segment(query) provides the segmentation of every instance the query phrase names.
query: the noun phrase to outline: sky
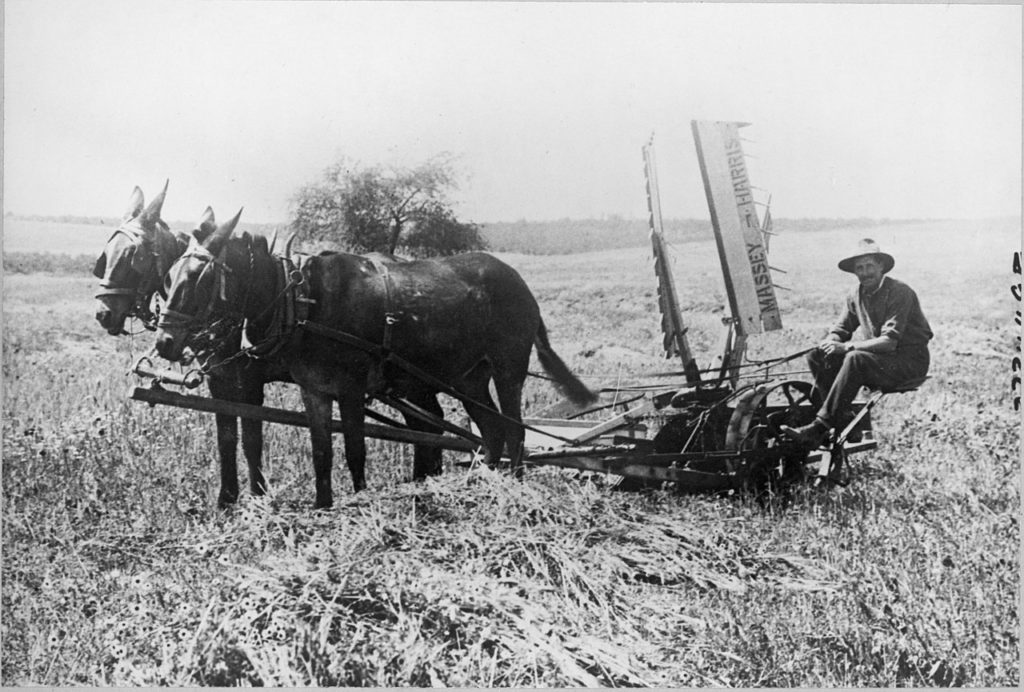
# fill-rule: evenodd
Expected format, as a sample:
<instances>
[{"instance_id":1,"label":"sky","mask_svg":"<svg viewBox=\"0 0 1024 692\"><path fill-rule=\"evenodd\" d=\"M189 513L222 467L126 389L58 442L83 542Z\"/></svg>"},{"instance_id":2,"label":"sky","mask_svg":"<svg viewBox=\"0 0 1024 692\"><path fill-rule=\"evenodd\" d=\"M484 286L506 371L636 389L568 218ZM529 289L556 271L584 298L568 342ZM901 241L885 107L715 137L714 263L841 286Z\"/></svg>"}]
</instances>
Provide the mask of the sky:
<instances>
[{"instance_id":1,"label":"sky","mask_svg":"<svg viewBox=\"0 0 1024 692\"><path fill-rule=\"evenodd\" d=\"M415 166L444 151L454 155L461 185L451 196L461 220L479 222L646 216L641 146L654 135L663 214L669 218L708 218L690 124L695 119L743 121L751 180L777 217L972 218L1021 214L1022 89L1021 6L993 5L389 2L308 2L96 0L7 0L4 4L4 211L18 214L120 216L136 184L150 197L170 180L163 218L180 222L197 219L208 204L224 218L242 206L248 222L286 222L294 193L342 156L355 164Z\"/></svg>"}]
</instances>

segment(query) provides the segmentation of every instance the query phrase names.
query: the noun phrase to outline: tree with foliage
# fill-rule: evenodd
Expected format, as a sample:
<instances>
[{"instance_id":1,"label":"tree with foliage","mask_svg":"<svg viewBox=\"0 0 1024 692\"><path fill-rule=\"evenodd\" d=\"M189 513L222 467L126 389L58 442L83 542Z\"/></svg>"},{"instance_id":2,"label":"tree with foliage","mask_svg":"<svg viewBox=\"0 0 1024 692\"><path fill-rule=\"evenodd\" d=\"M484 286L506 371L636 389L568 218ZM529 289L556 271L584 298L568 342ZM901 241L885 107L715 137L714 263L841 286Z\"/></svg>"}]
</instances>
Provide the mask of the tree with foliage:
<instances>
[{"instance_id":1,"label":"tree with foliage","mask_svg":"<svg viewBox=\"0 0 1024 692\"><path fill-rule=\"evenodd\" d=\"M309 241L329 241L356 252L398 252L414 256L449 255L485 248L477 224L460 222L452 211L448 193L456 188L456 178L450 156L442 154L414 168L392 166L361 167L343 159L327 167L320 181L301 187L292 200L293 209L292 228Z\"/></svg>"}]
</instances>

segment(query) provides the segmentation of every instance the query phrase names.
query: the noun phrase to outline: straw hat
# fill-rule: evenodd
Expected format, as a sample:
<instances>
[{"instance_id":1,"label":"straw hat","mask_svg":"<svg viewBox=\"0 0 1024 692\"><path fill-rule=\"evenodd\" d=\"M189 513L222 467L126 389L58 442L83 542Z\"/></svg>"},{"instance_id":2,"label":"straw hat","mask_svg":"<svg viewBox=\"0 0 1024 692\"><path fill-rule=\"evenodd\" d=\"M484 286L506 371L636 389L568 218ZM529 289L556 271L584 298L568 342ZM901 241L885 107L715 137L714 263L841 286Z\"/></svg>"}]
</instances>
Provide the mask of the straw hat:
<instances>
[{"instance_id":1,"label":"straw hat","mask_svg":"<svg viewBox=\"0 0 1024 692\"><path fill-rule=\"evenodd\" d=\"M881 251L877 243L873 240L869 238L859 240L856 253L842 260L838 263L838 267L842 270L847 272L854 273L854 267L857 260L862 257L869 256L875 256L881 264L883 273L889 272L893 267L895 262L894 258L890 255Z\"/></svg>"}]
</instances>

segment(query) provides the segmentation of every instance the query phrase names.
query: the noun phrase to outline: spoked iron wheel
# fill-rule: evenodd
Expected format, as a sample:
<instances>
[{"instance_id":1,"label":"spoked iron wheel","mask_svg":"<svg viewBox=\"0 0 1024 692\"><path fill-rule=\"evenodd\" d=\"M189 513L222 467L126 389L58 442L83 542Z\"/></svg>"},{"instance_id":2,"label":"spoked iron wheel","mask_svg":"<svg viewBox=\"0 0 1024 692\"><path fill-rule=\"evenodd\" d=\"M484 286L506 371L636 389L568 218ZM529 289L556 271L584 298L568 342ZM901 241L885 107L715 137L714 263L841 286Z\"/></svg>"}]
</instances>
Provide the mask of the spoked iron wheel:
<instances>
[{"instance_id":1,"label":"spoked iron wheel","mask_svg":"<svg viewBox=\"0 0 1024 692\"><path fill-rule=\"evenodd\" d=\"M726 435L726 450L756 452L750 456L744 487L758 494L771 493L792 482L803 479L807 450L789 440L780 429L782 425L797 427L811 422L816 411L810 400L813 387L810 383L796 380L786 380L756 386L739 398L729 423Z\"/></svg>"}]
</instances>

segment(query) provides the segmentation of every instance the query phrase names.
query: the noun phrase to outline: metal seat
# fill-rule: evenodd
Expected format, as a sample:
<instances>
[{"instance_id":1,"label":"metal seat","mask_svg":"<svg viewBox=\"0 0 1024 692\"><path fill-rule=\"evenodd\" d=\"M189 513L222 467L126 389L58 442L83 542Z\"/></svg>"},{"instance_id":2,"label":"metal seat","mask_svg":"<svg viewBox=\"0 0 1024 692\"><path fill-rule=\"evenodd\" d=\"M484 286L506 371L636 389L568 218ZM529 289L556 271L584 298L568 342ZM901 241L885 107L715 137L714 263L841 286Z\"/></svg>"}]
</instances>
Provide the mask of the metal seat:
<instances>
[{"instance_id":1,"label":"metal seat","mask_svg":"<svg viewBox=\"0 0 1024 692\"><path fill-rule=\"evenodd\" d=\"M909 380L897 385L889 387L874 388L872 391L879 392L882 394L903 393L915 391L929 379L928 375L922 377Z\"/></svg>"},{"instance_id":2,"label":"metal seat","mask_svg":"<svg viewBox=\"0 0 1024 692\"><path fill-rule=\"evenodd\" d=\"M862 407L844 428L835 437L831 444L831 450L823 453L818 469L817 480L818 484L824 481L844 486L849 482L840 476L844 464L845 448L848 438L883 396L890 394L906 393L915 391L928 380L930 376L926 376L905 381L893 386L874 388L869 389L869 397ZM875 441L871 440L872 446Z\"/></svg>"}]
</instances>

